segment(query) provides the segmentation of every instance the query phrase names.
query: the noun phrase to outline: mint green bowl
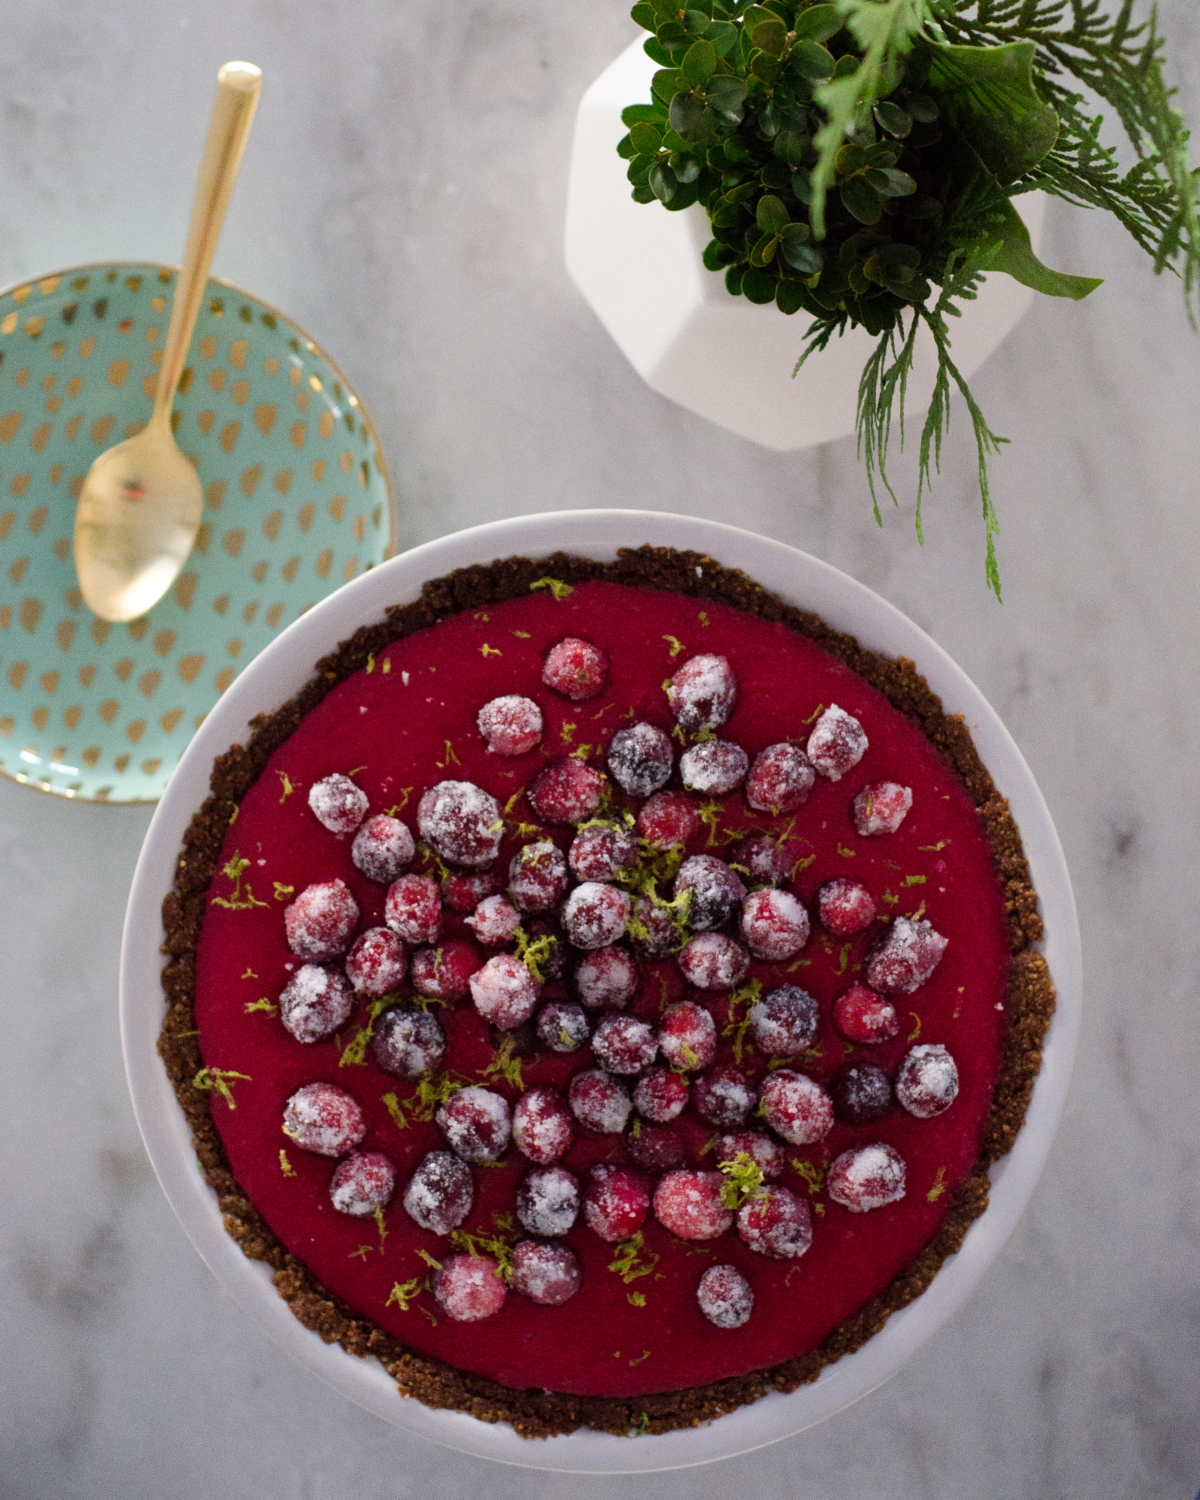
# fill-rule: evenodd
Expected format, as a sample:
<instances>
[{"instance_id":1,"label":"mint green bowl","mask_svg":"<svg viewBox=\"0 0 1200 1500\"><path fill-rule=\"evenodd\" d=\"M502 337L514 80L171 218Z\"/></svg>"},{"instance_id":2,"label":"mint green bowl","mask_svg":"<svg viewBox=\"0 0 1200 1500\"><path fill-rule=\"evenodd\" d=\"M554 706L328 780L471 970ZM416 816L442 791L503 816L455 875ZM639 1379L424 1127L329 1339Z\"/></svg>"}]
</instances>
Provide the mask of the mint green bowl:
<instances>
[{"instance_id":1,"label":"mint green bowl","mask_svg":"<svg viewBox=\"0 0 1200 1500\"><path fill-rule=\"evenodd\" d=\"M91 614L79 595L71 548L76 496L94 457L146 424L170 311L175 270L150 264L111 264L58 272L0 293L0 773L28 786L82 800L132 802L157 800L190 737L243 666L312 604L392 554L392 510L387 467L372 424L343 375L306 333L280 313L228 283L210 280L172 416L179 446L197 465L205 496L203 523L193 551L173 589L148 614L127 624L110 625Z\"/></svg>"}]
</instances>

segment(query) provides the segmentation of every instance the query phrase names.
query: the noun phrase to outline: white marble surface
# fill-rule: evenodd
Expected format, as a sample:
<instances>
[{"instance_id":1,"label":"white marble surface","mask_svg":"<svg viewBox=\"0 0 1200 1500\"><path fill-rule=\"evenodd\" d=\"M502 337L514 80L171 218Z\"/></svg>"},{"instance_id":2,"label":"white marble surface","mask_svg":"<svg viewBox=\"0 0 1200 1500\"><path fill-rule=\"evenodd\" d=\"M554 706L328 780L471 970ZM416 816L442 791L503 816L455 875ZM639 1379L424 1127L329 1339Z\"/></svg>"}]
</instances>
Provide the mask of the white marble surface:
<instances>
[{"instance_id":1,"label":"white marble surface","mask_svg":"<svg viewBox=\"0 0 1200 1500\"><path fill-rule=\"evenodd\" d=\"M1051 305L1021 327L973 383L994 427L1015 441L995 467L1006 605L985 594L973 464L960 413L920 549L911 533L911 485L877 532L850 440L791 458L766 453L682 413L641 386L568 282L560 258L564 179L575 100L632 33L620 6L434 5L428 0L335 0L323 6L236 0L8 0L0 50L0 282L104 257L177 258L212 79L221 61L243 55L265 68L264 99L216 269L298 317L348 369L376 419L395 477L404 544L489 518L572 505L640 505L735 520L821 555L893 599L952 652L1001 711L1043 785L1076 879L1088 975L1086 1028L1065 1124L1029 1214L976 1297L899 1377L824 1427L739 1461L673 1476L572 1482L580 1496L780 1500L1081 1500L1192 1496L1200 1485L1200 1139L1195 754L1198 738L1196 557L1200 549L1200 345L1185 325L1177 292L1114 227L1052 205L1043 252L1051 263L1109 278L1086 305ZM176 1225L146 1165L126 1098L116 1032L116 964L121 913L147 810L70 806L0 782L0 1140L0 1495L6 1500L276 1500L555 1496L562 1481L453 1456L377 1423L296 1370L224 1299ZM1179 61L1183 101L1200 116L1200 16L1189 0L1159 7Z\"/></svg>"}]
</instances>

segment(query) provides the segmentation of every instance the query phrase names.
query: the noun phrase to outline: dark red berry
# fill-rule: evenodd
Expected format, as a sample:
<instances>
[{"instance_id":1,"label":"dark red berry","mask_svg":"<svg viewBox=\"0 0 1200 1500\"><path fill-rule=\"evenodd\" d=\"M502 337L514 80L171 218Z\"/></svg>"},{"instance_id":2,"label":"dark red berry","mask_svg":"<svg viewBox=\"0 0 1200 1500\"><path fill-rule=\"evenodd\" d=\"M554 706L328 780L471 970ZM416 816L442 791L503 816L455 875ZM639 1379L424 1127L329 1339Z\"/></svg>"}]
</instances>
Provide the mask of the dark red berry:
<instances>
[{"instance_id":1,"label":"dark red berry","mask_svg":"<svg viewBox=\"0 0 1200 1500\"><path fill-rule=\"evenodd\" d=\"M512 942L521 923L521 915L507 898L502 893L486 897L466 919L466 925L472 929L477 940L485 947L503 947Z\"/></svg>"},{"instance_id":2,"label":"dark red berry","mask_svg":"<svg viewBox=\"0 0 1200 1500\"><path fill-rule=\"evenodd\" d=\"M680 760L681 779L686 788L706 796L721 796L733 791L745 778L749 765L749 757L742 747L731 741L709 740L695 745L685 751Z\"/></svg>"},{"instance_id":3,"label":"dark red berry","mask_svg":"<svg viewBox=\"0 0 1200 1500\"><path fill-rule=\"evenodd\" d=\"M682 1166L686 1156L683 1142L677 1131L665 1125L641 1124L636 1122L626 1140L627 1148L633 1161L644 1170L657 1176Z\"/></svg>"},{"instance_id":4,"label":"dark red berry","mask_svg":"<svg viewBox=\"0 0 1200 1500\"><path fill-rule=\"evenodd\" d=\"M556 845L547 840L523 846L509 863L509 893L514 903L522 912L533 913L547 911L557 903L566 891L569 879L567 860Z\"/></svg>"},{"instance_id":5,"label":"dark red berry","mask_svg":"<svg viewBox=\"0 0 1200 1500\"><path fill-rule=\"evenodd\" d=\"M555 918L546 916L535 916L525 923L531 942L539 945L535 956L542 983L561 978L566 971L569 955L567 946L560 926ZM542 939L549 940L543 945Z\"/></svg>"},{"instance_id":6,"label":"dark red berry","mask_svg":"<svg viewBox=\"0 0 1200 1500\"><path fill-rule=\"evenodd\" d=\"M353 993L344 976L335 968L305 964L295 973L279 997L280 1018L284 1028L298 1041L309 1045L335 1033L350 1016L354 1005Z\"/></svg>"},{"instance_id":7,"label":"dark red berry","mask_svg":"<svg viewBox=\"0 0 1200 1500\"><path fill-rule=\"evenodd\" d=\"M661 1017L659 1031L659 1042L664 1058L672 1068L687 1071L698 1071L708 1067L715 1058L717 1042L716 1027L712 1016L707 1009L693 1001L683 1000L670 1006Z\"/></svg>"},{"instance_id":8,"label":"dark red berry","mask_svg":"<svg viewBox=\"0 0 1200 1500\"><path fill-rule=\"evenodd\" d=\"M834 1002L833 1018L840 1032L851 1041L870 1044L891 1040L899 1033L899 1019L895 1006L888 1000L860 982L856 982Z\"/></svg>"},{"instance_id":9,"label":"dark red berry","mask_svg":"<svg viewBox=\"0 0 1200 1500\"><path fill-rule=\"evenodd\" d=\"M571 1115L558 1091L543 1085L528 1090L521 1095L513 1109L512 1124L513 1141L519 1151L530 1160L543 1165L554 1163L569 1150L574 1139L574 1130Z\"/></svg>"},{"instance_id":10,"label":"dark red berry","mask_svg":"<svg viewBox=\"0 0 1200 1500\"><path fill-rule=\"evenodd\" d=\"M284 911L285 938L291 951L303 959L320 960L333 958L346 951L359 920L359 907L352 894L339 878L332 881L308 885Z\"/></svg>"},{"instance_id":11,"label":"dark red berry","mask_svg":"<svg viewBox=\"0 0 1200 1500\"><path fill-rule=\"evenodd\" d=\"M771 992L750 1008L749 1015L755 1047L767 1057L786 1057L801 1053L811 1046L817 1030L819 1015L817 1001L799 986L785 985Z\"/></svg>"},{"instance_id":12,"label":"dark red berry","mask_svg":"<svg viewBox=\"0 0 1200 1500\"><path fill-rule=\"evenodd\" d=\"M742 1326L751 1317L754 1301L753 1291L744 1275L734 1266L727 1264L709 1266L701 1277L697 1289L697 1301L705 1318L719 1328L730 1329Z\"/></svg>"},{"instance_id":13,"label":"dark red berry","mask_svg":"<svg viewBox=\"0 0 1200 1500\"><path fill-rule=\"evenodd\" d=\"M639 1079L634 1092L634 1103L638 1111L645 1119L658 1123L665 1123L677 1117L687 1105L690 1092L688 1081L668 1068L652 1068Z\"/></svg>"},{"instance_id":14,"label":"dark red berry","mask_svg":"<svg viewBox=\"0 0 1200 1500\"><path fill-rule=\"evenodd\" d=\"M801 902L791 893L774 888L764 888L750 893L743 903L738 927L752 954L759 958L777 961L791 958L801 951L808 939L810 931L809 917Z\"/></svg>"},{"instance_id":15,"label":"dark red berry","mask_svg":"<svg viewBox=\"0 0 1200 1500\"><path fill-rule=\"evenodd\" d=\"M429 876L407 874L402 876L389 887L385 900L384 914L388 927L406 942L415 945L434 943L438 937L441 921L441 902L437 885Z\"/></svg>"},{"instance_id":16,"label":"dark red berry","mask_svg":"<svg viewBox=\"0 0 1200 1500\"><path fill-rule=\"evenodd\" d=\"M426 997L451 1002L462 999L468 993L470 977L481 967L482 959L472 943L461 939L446 939L436 947L421 948L412 954L410 971L413 985L419 994Z\"/></svg>"},{"instance_id":17,"label":"dark red berry","mask_svg":"<svg viewBox=\"0 0 1200 1500\"><path fill-rule=\"evenodd\" d=\"M546 1005L539 1011L537 1019L537 1034L542 1043L553 1051L563 1053L576 1051L590 1040L590 1025L581 1007L571 1002L555 1001Z\"/></svg>"},{"instance_id":18,"label":"dark red berry","mask_svg":"<svg viewBox=\"0 0 1200 1500\"><path fill-rule=\"evenodd\" d=\"M873 989L887 993L910 994L927 981L936 969L948 945L948 939L937 932L927 920L915 921L905 917L897 917L881 940L874 946L868 960L867 981Z\"/></svg>"},{"instance_id":19,"label":"dark red berry","mask_svg":"<svg viewBox=\"0 0 1200 1500\"><path fill-rule=\"evenodd\" d=\"M580 829L569 848L568 859L571 869L580 881L610 881L620 872L630 868L637 862L638 848L636 837L626 829L615 824L591 824Z\"/></svg>"},{"instance_id":20,"label":"dark red berry","mask_svg":"<svg viewBox=\"0 0 1200 1500\"><path fill-rule=\"evenodd\" d=\"M450 1319L461 1322L481 1321L500 1312L506 1298L506 1289L497 1263L488 1257L458 1254L449 1257L434 1274L432 1289L438 1305Z\"/></svg>"},{"instance_id":21,"label":"dark red berry","mask_svg":"<svg viewBox=\"0 0 1200 1500\"><path fill-rule=\"evenodd\" d=\"M826 1136L834 1124L833 1103L824 1088L806 1075L788 1069L780 1068L768 1075L761 1085L759 1096L762 1112L770 1128L791 1144L806 1145L815 1144Z\"/></svg>"},{"instance_id":22,"label":"dark red berry","mask_svg":"<svg viewBox=\"0 0 1200 1500\"><path fill-rule=\"evenodd\" d=\"M809 760L820 774L832 781L837 781L861 760L868 746L867 737L859 721L835 704L830 704L817 721L811 733L806 747Z\"/></svg>"},{"instance_id":23,"label":"dark red berry","mask_svg":"<svg viewBox=\"0 0 1200 1500\"><path fill-rule=\"evenodd\" d=\"M672 909L665 905L655 903L649 895L639 895L635 900L629 927L633 946L638 953L645 957L662 957L676 951L683 946L686 936Z\"/></svg>"},{"instance_id":24,"label":"dark red berry","mask_svg":"<svg viewBox=\"0 0 1200 1500\"><path fill-rule=\"evenodd\" d=\"M355 990L373 998L397 992L407 970L407 960L404 946L396 935L386 927L375 927L361 934L352 947L345 961L346 975Z\"/></svg>"},{"instance_id":25,"label":"dark red berry","mask_svg":"<svg viewBox=\"0 0 1200 1500\"><path fill-rule=\"evenodd\" d=\"M578 758L568 758L551 765L541 772L528 791L528 799L540 821L550 824L577 824L594 816L602 803L607 783L604 775Z\"/></svg>"},{"instance_id":26,"label":"dark red berry","mask_svg":"<svg viewBox=\"0 0 1200 1500\"><path fill-rule=\"evenodd\" d=\"M725 1129L741 1125L755 1101L754 1090L739 1070L728 1065L712 1068L696 1080L693 1089L692 1102L699 1116L712 1125Z\"/></svg>"},{"instance_id":27,"label":"dark red berry","mask_svg":"<svg viewBox=\"0 0 1200 1500\"><path fill-rule=\"evenodd\" d=\"M795 811L807 801L815 779L813 769L807 757L799 747L783 742L767 747L756 756L746 779L745 794L748 805L756 811L777 814Z\"/></svg>"},{"instance_id":28,"label":"dark red berry","mask_svg":"<svg viewBox=\"0 0 1200 1500\"><path fill-rule=\"evenodd\" d=\"M473 1002L480 1015L502 1030L510 1030L518 1026L532 1015L537 1003L538 989L526 965L510 954L499 954L492 958L470 977L469 984Z\"/></svg>"},{"instance_id":29,"label":"dark red berry","mask_svg":"<svg viewBox=\"0 0 1200 1500\"><path fill-rule=\"evenodd\" d=\"M441 886L442 899L449 908L458 913L471 912L485 898L497 892L500 883L493 872L473 872L451 871L443 879Z\"/></svg>"},{"instance_id":30,"label":"dark red berry","mask_svg":"<svg viewBox=\"0 0 1200 1500\"><path fill-rule=\"evenodd\" d=\"M694 733L704 728L717 729L729 719L736 701L737 681L728 660L721 655L703 654L692 657L681 666L671 678L666 690L671 710L682 729Z\"/></svg>"},{"instance_id":31,"label":"dark red berry","mask_svg":"<svg viewBox=\"0 0 1200 1500\"><path fill-rule=\"evenodd\" d=\"M891 1110L893 1099L892 1085L886 1073L878 1065L867 1062L856 1062L840 1069L828 1080L827 1089L833 1102L835 1117L840 1123L852 1125L865 1124L882 1117Z\"/></svg>"},{"instance_id":32,"label":"dark red berry","mask_svg":"<svg viewBox=\"0 0 1200 1500\"><path fill-rule=\"evenodd\" d=\"M474 1195L472 1174L466 1163L450 1151L433 1151L425 1156L407 1185L403 1200L404 1208L419 1226L437 1234L448 1234L462 1223L472 1208Z\"/></svg>"},{"instance_id":33,"label":"dark red berry","mask_svg":"<svg viewBox=\"0 0 1200 1500\"><path fill-rule=\"evenodd\" d=\"M518 1187L516 1195L516 1210L519 1221L528 1232L547 1237L563 1236L573 1227L582 1205L579 1179L564 1168L551 1166L531 1171Z\"/></svg>"},{"instance_id":34,"label":"dark red berry","mask_svg":"<svg viewBox=\"0 0 1200 1500\"><path fill-rule=\"evenodd\" d=\"M810 1248L813 1236L811 1214L807 1203L783 1186L767 1186L746 1200L738 1211L737 1220L739 1236L752 1251L772 1259L798 1258Z\"/></svg>"},{"instance_id":35,"label":"dark red berry","mask_svg":"<svg viewBox=\"0 0 1200 1500\"><path fill-rule=\"evenodd\" d=\"M335 773L313 784L308 795L309 806L319 822L326 828L341 838L358 828L366 814L369 803L367 796L348 776Z\"/></svg>"},{"instance_id":36,"label":"dark red berry","mask_svg":"<svg viewBox=\"0 0 1200 1500\"><path fill-rule=\"evenodd\" d=\"M702 990L729 989L738 984L745 975L749 962L749 956L745 949L724 933L705 932L691 939L678 955L679 967L690 984Z\"/></svg>"},{"instance_id":37,"label":"dark red berry","mask_svg":"<svg viewBox=\"0 0 1200 1500\"><path fill-rule=\"evenodd\" d=\"M750 886L773 885L788 879L794 862L793 854L786 846L770 836L763 834L746 839L735 848L732 863L747 872L747 878Z\"/></svg>"},{"instance_id":38,"label":"dark red berry","mask_svg":"<svg viewBox=\"0 0 1200 1500\"><path fill-rule=\"evenodd\" d=\"M634 797L645 798L665 786L671 775L674 758L670 739L663 731L648 723L638 722L618 731L610 743L607 758L608 771L627 793Z\"/></svg>"},{"instance_id":39,"label":"dark red berry","mask_svg":"<svg viewBox=\"0 0 1200 1500\"><path fill-rule=\"evenodd\" d=\"M690 893L686 914L687 923L693 931L706 931L720 926L730 918L746 894L746 888L736 873L723 861L710 854L698 854L685 859L679 869L674 884L675 897L686 891Z\"/></svg>"},{"instance_id":40,"label":"dark red berry","mask_svg":"<svg viewBox=\"0 0 1200 1500\"><path fill-rule=\"evenodd\" d=\"M620 1081L607 1073L597 1069L578 1072L571 1078L568 1088L568 1104L577 1121L586 1128L600 1134L619 1134L624 1130L633 1106L628 1090Z\"/></svg>"},{"instance_id":41,"label":"dark red berry","mask_svg":"<svg viewBox=\"0 0 1200 1500\"><path fill-rule=\"evenodd\" d=\"M417 821L420 834L435 852L451 863L475 868L489 864L496 857L503 831L503 820L499 803L487 792L470 782L448 780L439 783L423 794L418 806Z\"/></svg>"},{"instance_id":42,"label":"dark red berry","mask_svg":"<svg viewBox=\"0 0 1200 1500\"><path fill-rule=\"evenodd\" d=\"M498 1160L506 1151L511 1135L511 1117L509 1104L503 1097L485 1088L470 1085L457 1091L437 1111L435 1122L456 1155L471 1164L481 1164Z\"/></svg>"},{"instance_id":43,"label":"dark red berry","mask_svg":"<svg viewBox=\"0 0 1200 1500\"><path fill-rule=\"evenodd\" d=\"M905 1196L906 1169L903 1158L890 1144L876 1143L868 1146L843 1152L831 1164L826 1180L826 1189L831 1200L854 1212L867 1212L897 1201Z\"/></svg>"},{"instance_id":44,"label":"dark red berry","mask_svg":"<svg viewBox=\"0 0 1200 1500\"><path fill-rule=\"evenodd\" d=\"M607 683L608 669L608 656L602 649L580 638L568 637L550 649L544 661L542 680L549 687L574 702L586 701L602 693Z\"/></svg>"},{"instance_id":45,"label":"dark red berry","mask_svg":"<svg viewBox=\"0 0 1200 1500\"><path fill-rule=\"evenodd\" d=\"M539 706L531 699L517 695L505 695L491 700L480 710L477 721L479 730L487 744L490 752L506 757L520 756L535 748L541 741L543 729L543 717Z\"/></svg>"},{"instance_id":46,"label":"dark red berry","mask_svg":"<svg viewBox=\"0 0 1200 1500\"><path fill-rule=\"evenodd\" d=\"M592 1051L604 1071L624 1076L631 1076L643 1073L652 1063L658 1051L658 1034L648 1023L626 1015L608 1015L600 1022L592 1035Z\"/></svg>"},{"instance_id":47,"label":"dark red berry","mask_svg":"<svg viewBox=\"0 0 1200 1500\"><path fill-rule=\"evenodd\" d=\"M562 925L567 939L575 948L593 950L608 946L623 936L631 911L631 900L626 892L614 886L597 882L584 882L571 892L562 910Z\"/></svg>"},{"instance_id":48,"label":"dark red berry","mask_svg":"<svg viewBox=\"0 0 1200 1500\"><path fill-rule=\"evenodd\" d=\"M655 1215L664 1228L681 1239L692 1241L705 1241L717 1238L731 1227L734 1214L723 1205L722 1192L725 1180L722 1173L683 1169L667 1173L660 1181L654 1195L653 1204Z\"/></svg>"},{"instance_id":49,"label":"dark red berry","mask_svg":"<svg viewBox=\"0 0 1200 1500\"><path fill-rule=\"evenodd\" d=\"M892 782L879 782L866 787L853 799L852 811L857 831L863 837L896 833L912 805L913 797L911 789Z\"/></svg>"},{"instance_id":50,"label":"dark red berry","mask_svg":"<svg viewBox=\"0 0 1200 1500\"><path fill-rule=\"evenodd\" d=\"M696 801L685 792L657 792L646 801L638 814L637 825L640 836L657 849L666 850L677 845L685 846L700 833L702 826Z\"/></svg>"},{"instance_id":51,"label":"dark red berry","mask_svg":"<svg viewBox=\"0 0 1200 1500\"><path fill-rule=\"evenodd\" d=\"M431 1014L417 1010L393 1009L385 1012L377 1021L371 1044L371 1050L378 1064L386 1071L407 1081L415 1081L439 1066L445 1053L445 1038L439 1023Z\"/></svg>"},{"instance_id":52,"label":"dark red berry","mask_svg":"<svg viewBox=\"0 0 1200 1500\"><path fill-rule=\"evenodd\" d=\"M584 1202L584 1215L589 1228L607 1243L616 1243L630 1239L643 1225L650 1206L650 1192L640 1176L626 1168L601 1163L591 1167Z\"/></svg>"},{"instance_id":53,"label":"dark red berry","mask_svg":"<svg viewBox=\"0 0 1200 1500\"><path fill-rule=\"evenodd\" d=\"M953 1057L945 1047L939 1044L922 1044L912 1048L902 1061L895 1083L896 1097L906 1112L920 1119L934 1118L950 1107L957 1095L959 1087L958 1071Z\"/></svg>"},{"instance_id":54,"label":"dark red berry","mask_svg":"<svg viewBox=\"0 0 1200 1500\"><path fill-rule=\"evenodd\" d=\"M361 1142L367 1131L366 1119L356 1100L345 1091L329 1083L315 1082L301 1087L288 1099L283 1115L283 1132L299 1147L318 1155L335 1158L344 1154Z\"/></svg>"},{"instance_id":55,"label":"dark red berry","mask_svg":"<svg viewBox=\"0 0 1200 1500\"><path fill-rule=\"evenodd\" d=\"M714 1158L716 1164L736 1161L738 1156L744 1154L750 1157L762 1172L765 1179L772 1180L780 1176L786 1163L786 1156L782 1147L767 1136L750 1130L740 1130L723 1134L716 1144Z\"/></svg>"},{"instance_id":56,"label":"dark red berry","mask_svg":"<svg viewBox=\"0 0 1200 1500\"><path fill-rule=\"evenodd\" d=\"M367 819L357 831L351 849L352 860L361 873L377 883L388 884L399 876L413 859L415 852L415 844L409 828L401 820L386 814L378 814Z\"/></svg>"},{"instance_id":57,"label":"dark red berry","mask_svg":"<svg viewBox=\"0 0 1200 1500\"><path fill-rule=\"evenodd\" d=\"M564 1245L548 1245L526 1240L518 1243L513 1250L510 1289L539 1305L557 1307L570 1299L580 1288L582 1277L578 1259L570 1248Z\"/></svg>"},{"instance_id":58,"label":"dark red berry","mask_svg":"<svg viewBox=\"0 0 1200 1500\"><path fill-rule=\"evenodd\" d=\"M624 1010L638 991L639 975L636 963L623 948L611 946L587 953L577 964L574 971L574 978L581 1002L591 1010L612 1011Z\"/></svg>"},{"instance_id":59,"label":"dark red berry","mask_svg":"<svg viewBox=\"0 0 1200 1500\"><path fill-rule=\"evenodd\" d=\"M337 1165L330 1183L330 1196L335 1209L350 1216L369 1218L389 1203L395 1186L395 1169L389 1158L378 1152L351 1152Z\"/></svg>"},{"instance_id":60,"label":"dark red berry","mask_svg":"<svg viewBox=\"0 0 1200 1500\"><path fill-rule=\"evenodd\" d=\"M819 918L826 931L837 937L850 937L868 928L876 915L876 905L870 893L862 883L847 877L837 877L822 884L816 893Z\"/></svg>"}]
</instances>

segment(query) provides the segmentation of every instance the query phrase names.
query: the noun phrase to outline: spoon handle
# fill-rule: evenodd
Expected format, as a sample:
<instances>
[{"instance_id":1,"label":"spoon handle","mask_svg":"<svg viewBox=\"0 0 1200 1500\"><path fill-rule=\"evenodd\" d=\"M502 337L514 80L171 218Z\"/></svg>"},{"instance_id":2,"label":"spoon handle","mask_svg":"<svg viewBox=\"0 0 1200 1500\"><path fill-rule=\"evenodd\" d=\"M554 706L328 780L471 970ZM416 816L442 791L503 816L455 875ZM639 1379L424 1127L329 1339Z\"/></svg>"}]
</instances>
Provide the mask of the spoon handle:
<instances>
[{"instance_id":1,"label":"spoon handle","mask_svg":"<svg viewBox=\"0 0 1200 1500\"><path fill-rule=\"evenodd\" d=\"M159 373L152 423L167 423L196 322L208 275L259 97L262 70L247 62L233 61L221 67L196 190L183 263L176 285L171 318Z\"/></svg>"}]
</instances>

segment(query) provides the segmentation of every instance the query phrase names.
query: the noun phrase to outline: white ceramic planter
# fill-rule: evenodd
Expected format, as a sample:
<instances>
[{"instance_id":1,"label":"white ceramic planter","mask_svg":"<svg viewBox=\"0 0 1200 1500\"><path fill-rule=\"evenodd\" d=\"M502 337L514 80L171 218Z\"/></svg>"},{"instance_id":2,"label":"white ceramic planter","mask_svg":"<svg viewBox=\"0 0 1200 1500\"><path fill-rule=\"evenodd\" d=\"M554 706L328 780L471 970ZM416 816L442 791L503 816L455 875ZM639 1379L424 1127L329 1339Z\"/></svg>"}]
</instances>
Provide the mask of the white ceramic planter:
<instances>
[{"instance_id":1,"label":"white ceramic planter","mask_svg":"<svg viewBox=\"0 0 1200 1500\"><path fill-rule=\"evenodd\" d=\"M642 50L642 39L631 44L586 91L578 110L567 196L566 261L571 276L634 368L654 390L729 430L780 452L806 448L853 433L859 378L876 341L859 328L834 341L791 379L810 319L803 311L791 317L726 293L723 275L706 271L700 257L711 236L707 216L699 204L678 212L632 202L624 161L614 151L626 128L619 117L627 105L650 100L650 81L657 67ZM1029 308L1035 293L1000 273L987 279L979 297L953 326L953 354L959 370L968 378L997 347ZM921 329L908 394L908 410L922 413L933 387L937 359L930 335ZM1045 199L1036 193L1023 198L1020 205L1037 251Z\"/></svg>"}]
</instances>

